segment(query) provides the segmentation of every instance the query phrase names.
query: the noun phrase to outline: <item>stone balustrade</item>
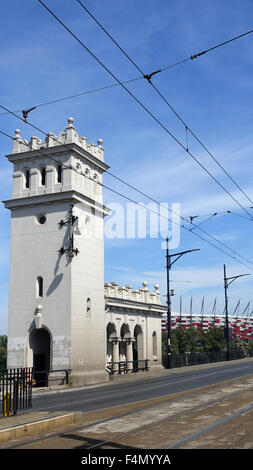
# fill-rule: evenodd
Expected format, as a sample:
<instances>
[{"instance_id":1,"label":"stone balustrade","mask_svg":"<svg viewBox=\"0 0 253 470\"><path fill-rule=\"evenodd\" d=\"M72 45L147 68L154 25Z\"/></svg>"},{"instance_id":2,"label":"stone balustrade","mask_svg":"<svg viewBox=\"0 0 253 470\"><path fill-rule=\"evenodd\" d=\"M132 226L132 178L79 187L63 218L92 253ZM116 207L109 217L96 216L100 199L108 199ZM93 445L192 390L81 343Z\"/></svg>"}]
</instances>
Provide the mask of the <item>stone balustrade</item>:
<instances>
[{"instance_id":1,"label":"stone balustrade","mask_svg":"<svg viewBox=\"0 0 253 470\"><path fill-rule=\"evenodd\" d=\"M153 286L155 290L153 292L149 291L147 287L148 283L143 281L143 288L138 289L134 289L128 285L120 287L117 282L105 283L105 297L112 297L116 298L123 299L151 304L161 305L161 296L159 290L159 286L157 285Z\"/></svg>"}]
</instances>

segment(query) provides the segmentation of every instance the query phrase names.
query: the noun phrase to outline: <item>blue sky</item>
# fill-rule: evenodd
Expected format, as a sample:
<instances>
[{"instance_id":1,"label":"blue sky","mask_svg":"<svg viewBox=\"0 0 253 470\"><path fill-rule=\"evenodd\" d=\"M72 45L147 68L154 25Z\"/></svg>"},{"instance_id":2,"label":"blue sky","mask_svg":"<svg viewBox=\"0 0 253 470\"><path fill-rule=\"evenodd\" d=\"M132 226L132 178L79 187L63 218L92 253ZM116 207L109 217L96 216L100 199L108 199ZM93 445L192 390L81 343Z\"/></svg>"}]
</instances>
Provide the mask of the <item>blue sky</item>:
<instances>
[{"instance_id":1,"label":"blue sky","mask_svg":"<svg viewBox=\"0 0 253 470\"><path fill-rule=\"evenodd\" d=\"M44 130L58 133L65 127L68 116L73 116L79 135L85 135L90 143L101 137L104 141L105 159L114 173L162 203L180 202L182 216L198 215L233 210L240 215L246 215L238 206L166 133L120 86L38 108L30 114L30 122ZM252 135L253 33L201 57L155 75L153 82L187 124L252 199L253 144ZM1 104L14 111L31 107L59 98L113 84L114 80L44 9L37 0L2 0L0 4L1 29L0 79L1 85ZM177 0L173 2L162 0L86 0L85 4L146 74L165 67L253 28L253 2L249 0ZM194 308L199 312L202 298L206 296L206 311L210 311L215 295L220 309L224 308L223 277L223 263L227 264L228 275L253 272L249 269L182 229L178 251L201 247L200 252L187 255L175 265L171 277L176 281L192 281L174 283L177 294L173 301L173 309L178 310L180 295L183 295L183 306L186 311L192 295ZM136 288L141 287L143 280L148 281L150 289L158 282L163 296L166 292L165 252L161 247L161 239L105 239L105 282L116 281L123 285L129 284ZM105 35L75 0L45 0L45 2L120 80L129 80L141 75ZM200 227L252 262L252 221L230 214L224 214L212 218ZM185 128L144 79L126 85L180 141L185 142ZM0 334L7 333L10 213L0 205ZM214 163L200 145L189 137L189 148L208 169L244 207L248 208L250 203ZM0 165L1 201L11 197L12 169L4 155L10 153L12 144L8 138L0 135L1 161ZM253 306L252 279L248 277L233 284L229 291L231 313L240 297L242 308L251 300ZM21 135L29 140L35 130L9 114L0 114L0 130L13 135L16 128L21 129ZM105 175L103 183L142 203L149 203L147 199ZM125 200L104 190L104 203L118 202L125 205ZM206 217L194 221L202 222Z\"/></svg>"}]
</instances>

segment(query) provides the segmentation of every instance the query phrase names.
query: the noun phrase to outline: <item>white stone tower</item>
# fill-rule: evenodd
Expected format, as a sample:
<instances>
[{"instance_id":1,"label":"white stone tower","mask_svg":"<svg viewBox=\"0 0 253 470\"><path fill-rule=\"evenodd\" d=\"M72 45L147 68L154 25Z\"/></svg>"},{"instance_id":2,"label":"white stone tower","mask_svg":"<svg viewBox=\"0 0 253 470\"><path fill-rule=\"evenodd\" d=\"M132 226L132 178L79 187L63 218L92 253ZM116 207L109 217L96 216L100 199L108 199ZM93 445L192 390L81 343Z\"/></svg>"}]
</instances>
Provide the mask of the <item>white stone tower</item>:
<instances>
[{"instance_id":1,"label":"white stone tower","mask_svg":"<svg viewBox=\"0 0 253 470\"><path fill-rule=\"evenodd\" d=\"M110 211L103 205L102 182L103 172L109 168L104 162L103 140L99 139L97 147L94 143L88 144L85 137L79 137L73 123L73 118L69 118L67 128L57 136L50 132L44 142L35 136L28 142L20 136L20 131L16 130L12 154L6 156L14 166L12 199L3 202L11 212L10 276L9 293L8 342L8 367L34 366L36 370L49 370L72 369L72 381L79 384L94 383L105 379L107 375L105 371L104 240L103 234L104 217Z\"/></svg>"}]
</instances>

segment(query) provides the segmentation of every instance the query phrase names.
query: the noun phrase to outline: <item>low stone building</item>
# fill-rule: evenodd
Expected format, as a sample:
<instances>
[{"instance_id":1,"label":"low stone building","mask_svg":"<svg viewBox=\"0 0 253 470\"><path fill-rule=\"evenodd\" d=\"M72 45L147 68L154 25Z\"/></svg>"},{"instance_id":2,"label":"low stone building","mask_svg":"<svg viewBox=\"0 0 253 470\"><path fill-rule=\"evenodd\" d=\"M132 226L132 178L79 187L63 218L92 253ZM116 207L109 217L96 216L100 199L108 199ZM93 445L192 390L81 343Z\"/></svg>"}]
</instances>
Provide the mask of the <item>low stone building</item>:
<instances>
[{"instance_id":1,"label":"low stone building","mask_svg":"<svg viewBox=\"0 0 253 470\"><path fill-rule=\"evenodd\" d=\"M115 282L105 285L106 324L107 362L107 366L112 363L112 370L118 372L121 365L131 371L132 365L136 360L138 368L161 366L161 317L167 309L161 304L159 286L155 285L154 292L150 292L147 287L147 283L143 281L143 288L135 290L130 286L125 286L121 287Z\"/></svg>"}]
</instances>

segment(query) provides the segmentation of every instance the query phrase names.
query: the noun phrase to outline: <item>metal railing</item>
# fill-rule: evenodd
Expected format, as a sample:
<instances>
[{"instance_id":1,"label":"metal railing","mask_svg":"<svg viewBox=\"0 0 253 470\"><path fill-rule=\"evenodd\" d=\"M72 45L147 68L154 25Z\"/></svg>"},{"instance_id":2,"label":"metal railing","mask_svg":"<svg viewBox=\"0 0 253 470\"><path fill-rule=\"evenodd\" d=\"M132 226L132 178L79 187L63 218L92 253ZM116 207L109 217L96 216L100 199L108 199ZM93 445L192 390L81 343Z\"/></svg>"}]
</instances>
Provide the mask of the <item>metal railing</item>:
<instances>
[{"instance_id":1,"label":"metal railing","mask_svg":"<svg viewBox=\"0 0 253 470\"><path fill-rule=\"evenodd\" d=\"M15 368L13 369L4 369L0 371L0 398L1 414L3 417L7 417L17 413L18 410L22 410L32 408L32 394L33 376L33 372L32 368Z\"/></svg>"},{"instance_id":2,"label":"metal railing","mask_svg":"<svg viewBox=\"0 0 253 470\"><path fill-rule=\"evenodd\" d=\"M145 360L125 361L113 362L109 362L107 365L107 369L110 375L119 374L136 373L140 371L148 371L149 369L149 361L150 360L146 359Z\"/></svg>"},{"instance_id":3,"label":"metal railing","mask_svg":"<svg viewBox=\"0 0 253 470\"><path fill-rule=\"evenodd\" d=\"M187 353L179 355L171 355L172 363L172 367L175 368L179 367L210 363L216 362L227 361L227 351L218 351L216 352L209 352ZM230 360L243 359L245 356L244 351L240 349L236 350L230 350ZM162 361L164 367L167 368L167 357L163 356Z\"/></svg>"}]
</instances>

